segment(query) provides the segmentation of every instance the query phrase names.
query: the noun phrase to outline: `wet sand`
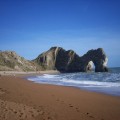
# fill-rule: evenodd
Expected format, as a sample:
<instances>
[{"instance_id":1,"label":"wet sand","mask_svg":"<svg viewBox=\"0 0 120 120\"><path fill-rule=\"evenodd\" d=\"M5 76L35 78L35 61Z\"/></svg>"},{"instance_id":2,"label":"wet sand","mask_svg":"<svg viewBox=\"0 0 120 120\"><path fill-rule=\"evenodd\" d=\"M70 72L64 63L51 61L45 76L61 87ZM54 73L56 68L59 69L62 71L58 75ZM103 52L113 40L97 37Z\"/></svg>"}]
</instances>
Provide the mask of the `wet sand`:
<instances>
[{"instance_id":1,"label":"wet sand","mask_svg":"<svg viewBox=\"0 0 120 120\"><path fill-rule=\"evenodd\" d=\"M1 75L0 78L0 120L120 120L120 97L111 96L93 92L86 91L70 87L68 87L49 85L37 84L26 80L20 77L16 76L5 76Z\"/></svg>"}]
</instances>

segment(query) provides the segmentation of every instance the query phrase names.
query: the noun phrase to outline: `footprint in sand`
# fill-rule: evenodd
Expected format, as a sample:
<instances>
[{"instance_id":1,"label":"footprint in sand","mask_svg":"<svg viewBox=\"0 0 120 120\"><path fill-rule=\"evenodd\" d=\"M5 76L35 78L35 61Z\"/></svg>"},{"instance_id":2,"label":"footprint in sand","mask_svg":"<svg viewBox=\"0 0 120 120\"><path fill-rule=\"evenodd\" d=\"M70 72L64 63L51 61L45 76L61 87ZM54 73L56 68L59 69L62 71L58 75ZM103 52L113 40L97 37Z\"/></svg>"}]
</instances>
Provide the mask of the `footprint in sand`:
<instances>
[{"instance_id":1,"label":"footprint in sand","mask_svg":"<svg viewBox=\"0 0 120 120\"><path fill-rule=\"evenodd\" d=\"M51 117L48 117L48 120L51 120Z\"/></svg>"},{"instance_id":2,"label":"footprint in sand","mask_svg":"<svg viewBox=\"0 0 120 120\"><path fill-rule=\"evenodd\" d=\"M57 102L62 102L60 103L64 104L64 101L59 99L56 99Z\"/></svg>"},{"instance_id":3,"label":"footprint in sand","mask_svg":"<svg viewBox=\"0 0 120 120\"><path fill-rule=\"evenodd\" d=\"M17 114L17 111L14 111L15 114Z\"/></svg>"},{"instance_id":4,"label":"footprint in sand","mask_svg":"<svg viewBox=\"0 0 120 120\"><path fill-rule=\"evenodd\" d=\"M58 98L56 101L60 101Z\"/></svg>"},{"instance_id":5,"label":"footprint in sand","mask_svg":"<svg viewBox=\"0 0 120 120\"><path fill-rule=\"evenodd\" d=\"M44 115L44 111L40 111L39 113L40 115Z\"/></svg>"},{"instance_id":6,"label":"footprint in sand","mask_svg":"<svg viewBox=\"0 0 120 120\"><path fill-rule=\"evenodd\" d=\"M76 107L71 104L69 104L70 109L71 108L73 108ZM79 112L79 108L77 107L74 109L78 112Z\"/></svg>"},{"instance_id":7,"label":"footprint in sand","mask_svg":"<svg viewBox=\"0 0 120 120\"><path fill-rule=\"evenodd\" d=\"M35 109L32 107L26 105L13 102L5 101L4 101L0 99L0 109L1 107L0 112L0 120L6 119L6 120L10 120L8 118L11 118L12 116L12 119L17 119L15 120L19 119L17 120L21 119L30 120L30 119L34 120L35 117L39 115L44 115L44 110L43 112L41 108L39 109ZM6 116L7 118L5 118Z\"/></svg>"},{"instance_id":8,"label":"footprint in sand","mask_svg":"<svg viewBox=\"0 0 120 120\"><path fill-rule=\"evenodd\" d=\"M64 101L62 101L60 102L64 104Z\"/></svg>"},{"instance_id":9,"label":"footprint in sand","mask_svg":"<svg viewBox=\"0 0 120 120\"><path fill-rule=\"evenodd\" d=\"M91 118L95 118L93 116L89 116Z\"/></svg>"},{"instance_id":10,"label":"footprint in sand","mask_svg":"<svg viewBox=\"0 0 120 120\"><path fill-rule=\"evenodd\" d=\"M0 90L0 95L5 93L5 92L1 87Z\"/></svg>"},{"instance_id":11,"label":"footprint in sand","mask_svg":"<svg viewBox=\"0 0 120 120\"><path fill-rule=\"evenodd\" d=\"M68 106L72 108L74 106L72 104L68 104L70 105Z\"/></svg>"},{"instance_id":12,"label":"footprint in sand","mask_svg":"<svg viewBox=\"0 0 120 120\"><path fill-rule=\"evenodd\" d=\"M89 115L91 114L87 112L86 114L87 114L89 118L95 118L91 115Z\"/></svg>"},{"instance_id":13,"label":"footprint in sand","mask_svg":"<svg viewBox=\"0 0 120 120\"><path fill-rule=\"evenodd\" d=\"M76 111L79 112L79 108L76 108Z\"/></svg>"}]
</instances>

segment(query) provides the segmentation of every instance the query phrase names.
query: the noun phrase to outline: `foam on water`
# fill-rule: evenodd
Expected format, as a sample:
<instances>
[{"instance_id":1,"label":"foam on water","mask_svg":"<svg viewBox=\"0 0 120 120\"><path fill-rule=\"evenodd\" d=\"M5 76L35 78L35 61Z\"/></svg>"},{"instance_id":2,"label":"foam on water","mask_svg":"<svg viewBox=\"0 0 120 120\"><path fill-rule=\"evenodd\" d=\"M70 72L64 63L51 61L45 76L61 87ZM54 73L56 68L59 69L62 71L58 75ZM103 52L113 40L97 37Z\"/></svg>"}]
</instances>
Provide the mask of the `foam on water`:
<instances>
[{"instance_id":1,"label":"foam on water","mask_svg":"<svg viewBox=\"0 0 120 120\"><path fill-rule=\"evenodd\" d=\"M120 96L120 69L116 70L118 69L112 69L112 71L107 73L97 73L93 72L87 73L70 73L54 75L47 74L41 75L43 76L29 77L28 80L38 83L47 84L61 85L66 86L71 86L84 89L95 91L101 92L109 94L116 95Z\"/></svg>"},{"instance_id":2,"label":"foam on water","mask_svg":"<svg viewBox=\"0 0 120 120\"><path fill-rule=\"evenodd\" d=\"M83 85L83 87L112 87L112 86L115 87L120 87L120 84L116 83L108 82L104 82L90 81L81 81L67 80L63 80L63 82L74 84L76 84L78 86L79 85ZM85 85L86 86L84 86L84 85Z\"/></svg>"},{"instance_id":3,"label":"foam on water","mask_svg":"<svg viewBox=\"0 0 120 120\"><path fill-rule=\"evenodd\" d=\"M57 78L58 75L56 75L44 74L43 77L46 78Z\"/></svg>"}]
</instances>

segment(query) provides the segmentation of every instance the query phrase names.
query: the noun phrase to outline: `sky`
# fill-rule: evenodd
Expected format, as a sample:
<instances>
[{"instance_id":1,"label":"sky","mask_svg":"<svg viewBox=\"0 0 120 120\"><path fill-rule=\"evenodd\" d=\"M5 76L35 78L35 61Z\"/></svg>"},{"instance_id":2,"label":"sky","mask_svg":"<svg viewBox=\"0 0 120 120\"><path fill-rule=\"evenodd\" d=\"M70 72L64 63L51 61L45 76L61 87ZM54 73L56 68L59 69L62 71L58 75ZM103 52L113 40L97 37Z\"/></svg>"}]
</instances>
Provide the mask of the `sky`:
<instances>
[{"instance_id":1,"label":"sky","mask_svg":"<svg viewBox=\"0 0 120 120\"><path fill-rule=\"evenodd\" d=\"M62 47L67 50L71 49L81 56L91 49L103 48L109 60L107 65L110 67L120 67L120 0L0 0L0 50L4 51L5 50L10 50L15 51L21 56L27 59L31 60L37 57L41 53L48 50L51 46L58 46Z\"/></svg>"}]
</instances>

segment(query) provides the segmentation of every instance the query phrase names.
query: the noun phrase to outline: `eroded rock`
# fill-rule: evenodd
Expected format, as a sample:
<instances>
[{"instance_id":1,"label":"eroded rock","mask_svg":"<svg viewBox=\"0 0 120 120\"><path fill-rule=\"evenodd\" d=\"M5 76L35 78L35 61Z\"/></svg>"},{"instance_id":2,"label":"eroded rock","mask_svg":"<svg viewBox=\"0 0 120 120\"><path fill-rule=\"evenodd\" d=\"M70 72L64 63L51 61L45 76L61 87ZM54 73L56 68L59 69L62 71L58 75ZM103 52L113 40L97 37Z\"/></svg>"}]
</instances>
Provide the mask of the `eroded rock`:
<instances>
[{"instance_id":1,"label":"eroded rock","mask_svg":"<svg viewBox=\"0 0 120 120\"><path fill-rule=\"evenodd\" d=\"M33 61L41 66L46 70L57 70L61 72L86 72L92 69L92 63L94 63L95 68L95 72L106 72L108 71L107 64L108 59L103 49L101 48L99 48L95 50L91 50L86 53L86 54L81 57L74 52L73 50L69 50L67 51L60 47L53 47L48 50L48 51L41 54L34 60Z\"/></svg>"}]
</instances>

